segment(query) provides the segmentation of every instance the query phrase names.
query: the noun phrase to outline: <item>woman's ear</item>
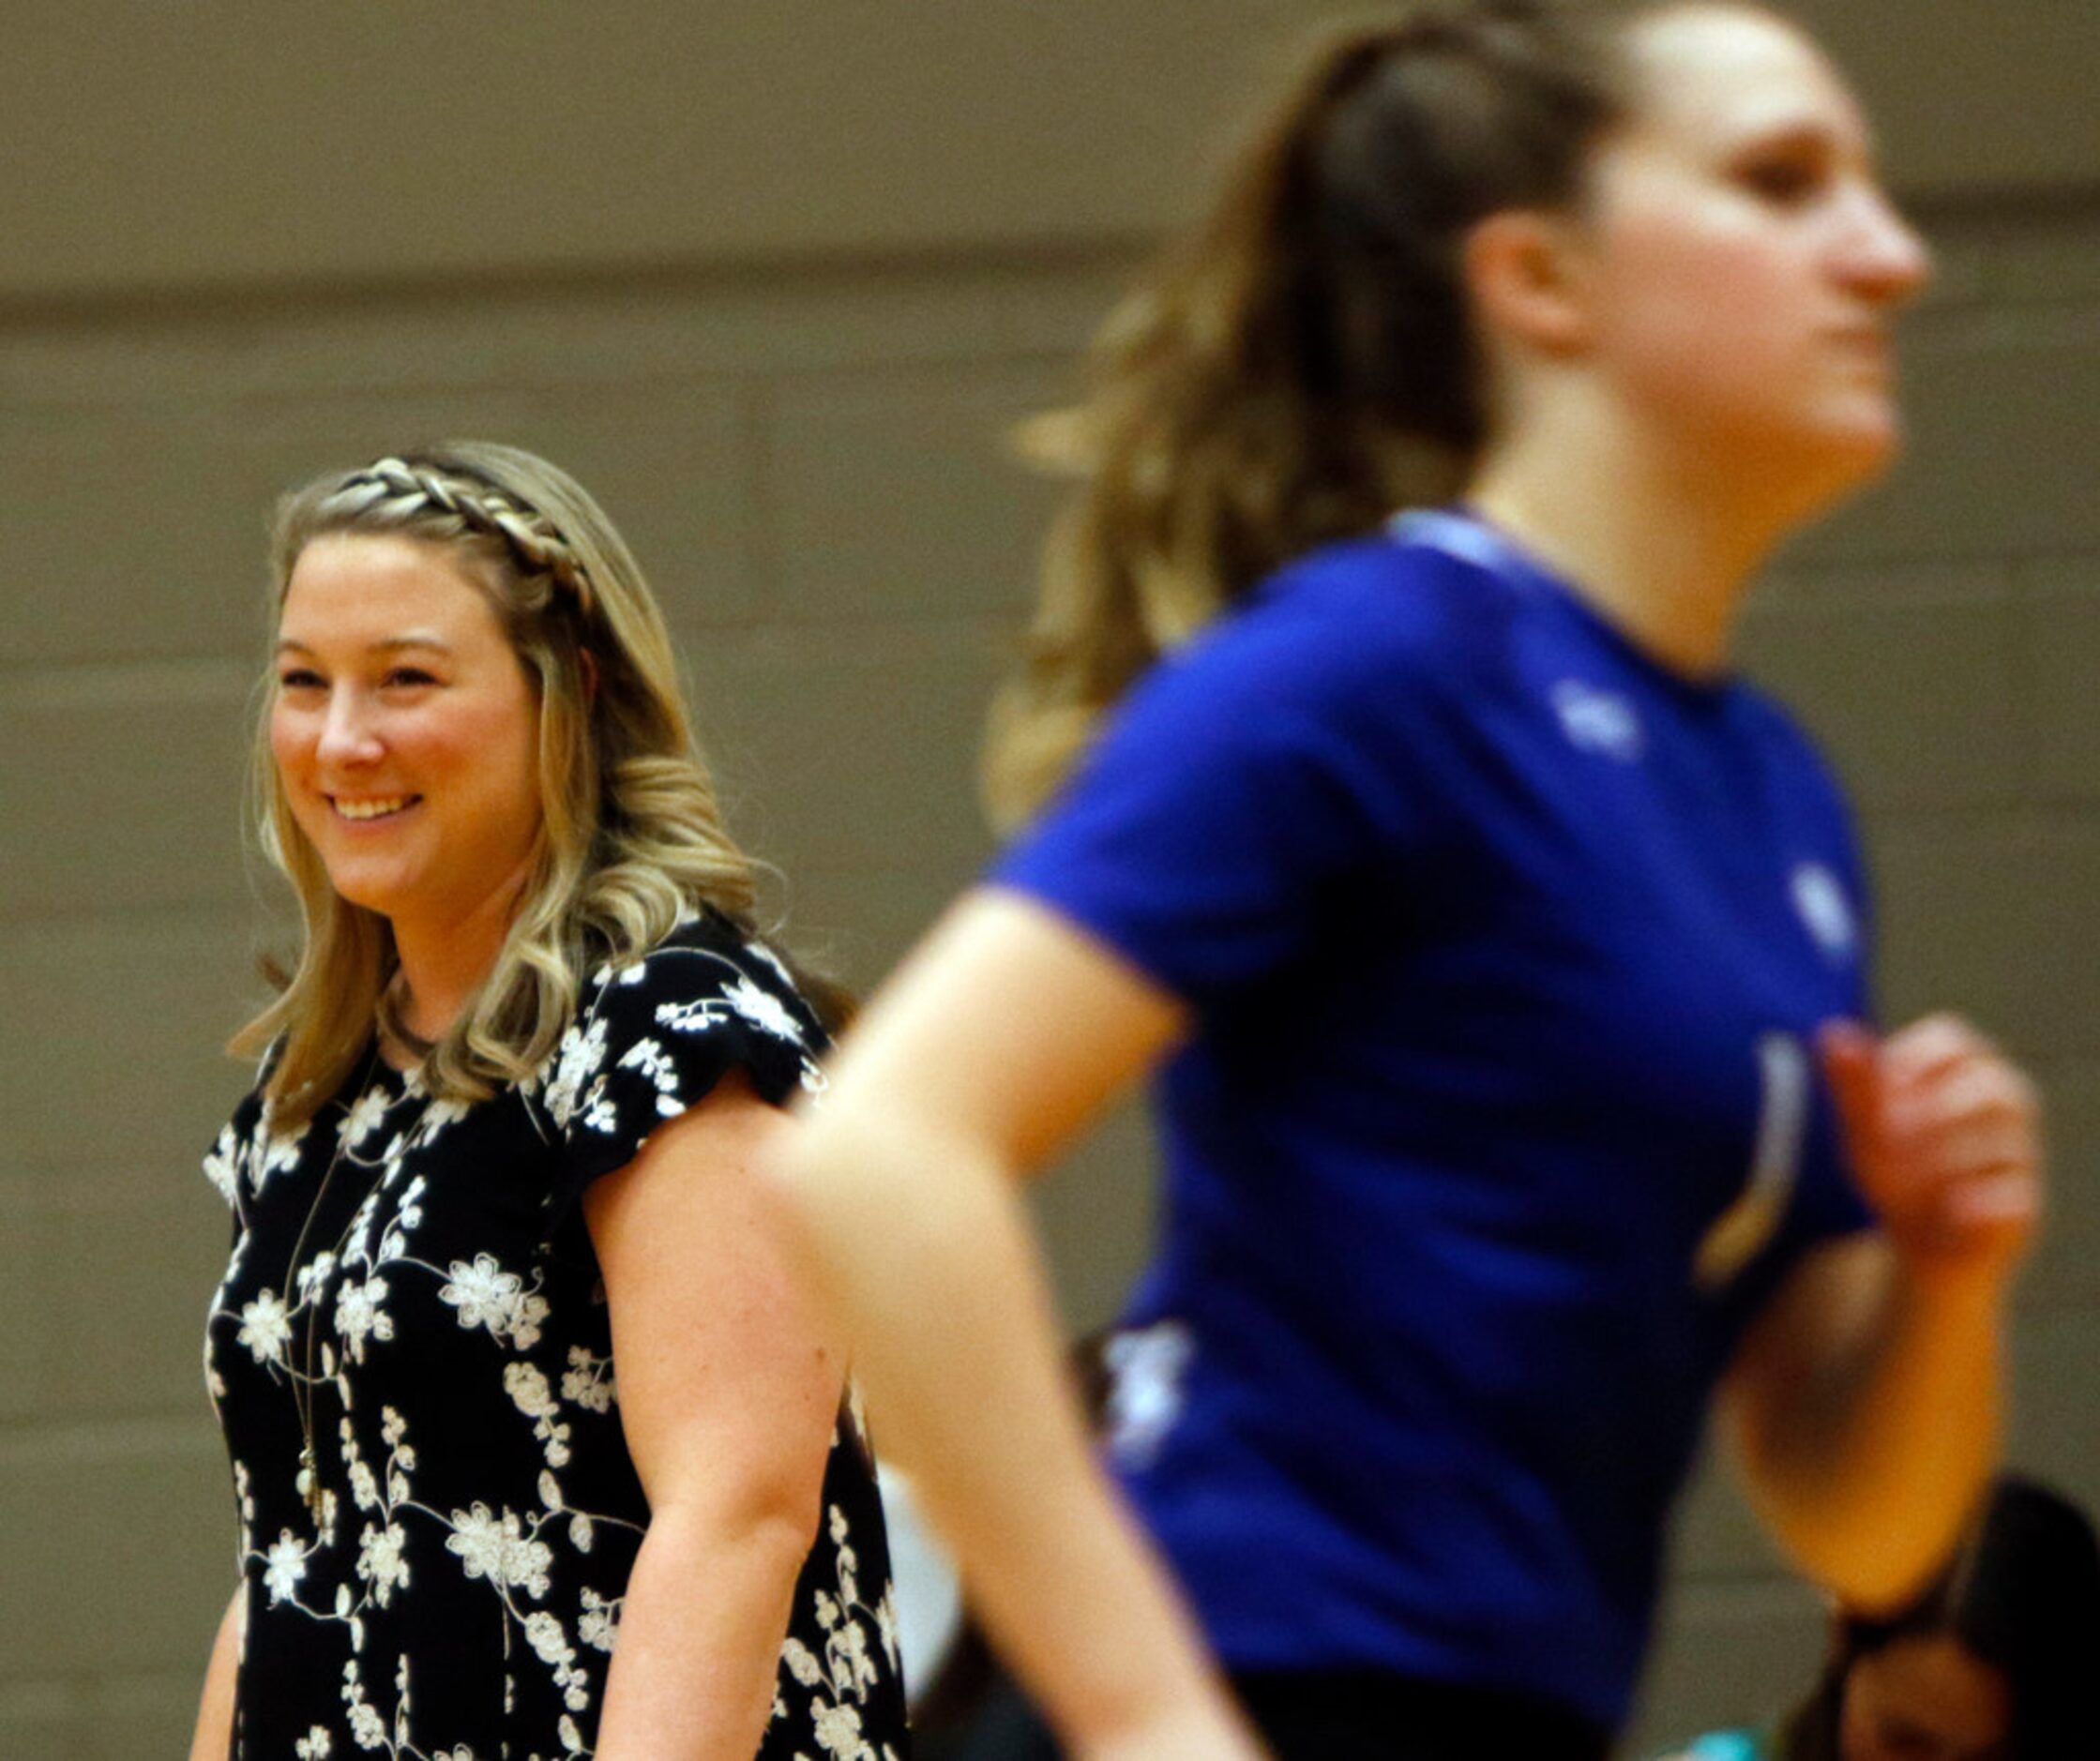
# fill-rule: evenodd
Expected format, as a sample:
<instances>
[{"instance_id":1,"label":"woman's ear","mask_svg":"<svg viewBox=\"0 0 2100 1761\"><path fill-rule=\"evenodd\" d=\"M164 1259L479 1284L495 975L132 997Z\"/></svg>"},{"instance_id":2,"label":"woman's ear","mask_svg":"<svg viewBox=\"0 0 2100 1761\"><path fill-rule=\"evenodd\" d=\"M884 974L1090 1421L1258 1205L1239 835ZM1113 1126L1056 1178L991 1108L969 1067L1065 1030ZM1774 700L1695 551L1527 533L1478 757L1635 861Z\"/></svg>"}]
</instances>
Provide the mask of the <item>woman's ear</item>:
<instances>
[{"instance_id":1,"label":"woman's ear","mask_svg":"<svg viewBox=\"0 0 2100 1761\"><path fill-rule=\"evenodd\" d=\"M595 708L599 684L599 671L595 654L587 648L581 648L578 652L583 690L587 707Z\"/></svg>"},{"instance_id":2,"label":"woman's ear","mask_svg":"<svg viewBox=\"0 0 2100 1761\"><path fill-rule=\"evenodd\" d=\"M1463 275L1483 337L1490 342L1563 359L1582 352L1592 334L1586 256L1576 223L1566 216L1544 210L1512 209L1494 213L1477 223L1467 236L1462 252Z\"/></svg>"}]
</instances>

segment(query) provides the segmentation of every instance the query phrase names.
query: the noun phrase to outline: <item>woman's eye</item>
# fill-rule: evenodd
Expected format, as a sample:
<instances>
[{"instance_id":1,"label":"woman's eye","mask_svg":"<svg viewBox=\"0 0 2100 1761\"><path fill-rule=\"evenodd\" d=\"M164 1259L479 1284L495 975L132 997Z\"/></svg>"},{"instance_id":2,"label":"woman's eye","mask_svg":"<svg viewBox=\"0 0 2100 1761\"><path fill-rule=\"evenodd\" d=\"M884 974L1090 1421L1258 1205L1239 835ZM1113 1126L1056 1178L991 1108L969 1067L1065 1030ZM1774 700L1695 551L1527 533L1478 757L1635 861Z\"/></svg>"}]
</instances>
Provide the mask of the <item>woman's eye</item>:
<instances>
[{"instance_id":1,"label":"woman's eye","mask_svg":"<svg viewBox=\"0 0 2100 1761\"><path fill-rule=\"evenodd\" d=\"M289 669L279 672L278 681L280 690L287 691L308 690L319 688L323 683L319 674L309 669Z\"/></svg>"},{"instance_id":2,"label":"woman's eye","mask_svg":"<svg viewBox=\"0 0 2100 1761\"><path fill-rule=\"evenodd\" d=\"M434 676L420 668L409 667L400 667L387 671L384 681L386 685L398 687L414 687L436 684Z\"/></svg>"},{"instance_id":3,"label":"woman's eye","mask_svg":"<svg viewBox=\"0 0 2100 1761\"><path fill-rule=\"evenodd\" d=\"M1821 166L1805 158L1788 158L1753 161L1740 169L1738 176L1743 185L1765 200L1780 205L1795 205L1813 196L1822 185L1823 175Z\"/></svg>"}]
</instances>

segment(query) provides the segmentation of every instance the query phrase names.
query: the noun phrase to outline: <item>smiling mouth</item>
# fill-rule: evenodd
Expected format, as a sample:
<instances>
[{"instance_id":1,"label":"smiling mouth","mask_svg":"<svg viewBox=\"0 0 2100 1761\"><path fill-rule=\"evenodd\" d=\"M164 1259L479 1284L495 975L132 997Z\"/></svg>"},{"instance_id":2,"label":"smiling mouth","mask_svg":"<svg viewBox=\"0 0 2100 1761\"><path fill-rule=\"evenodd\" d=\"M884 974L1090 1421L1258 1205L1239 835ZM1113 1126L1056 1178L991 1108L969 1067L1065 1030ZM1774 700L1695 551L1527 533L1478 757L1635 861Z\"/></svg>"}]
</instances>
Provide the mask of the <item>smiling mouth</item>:
<instances>
[{"instance_id":1,"label":"smiling mouth","mask_svg":"<svg viewBox=\"0 0 2100 1761\"><path fill-rule=\"evenodd\" d=\"M382 798L368 798L355 801L335 797L328 797L331 806L340 817L357 823L370 822L397 817L421 800L420 795L406 794Z\"/></svg>"}]
</instances>

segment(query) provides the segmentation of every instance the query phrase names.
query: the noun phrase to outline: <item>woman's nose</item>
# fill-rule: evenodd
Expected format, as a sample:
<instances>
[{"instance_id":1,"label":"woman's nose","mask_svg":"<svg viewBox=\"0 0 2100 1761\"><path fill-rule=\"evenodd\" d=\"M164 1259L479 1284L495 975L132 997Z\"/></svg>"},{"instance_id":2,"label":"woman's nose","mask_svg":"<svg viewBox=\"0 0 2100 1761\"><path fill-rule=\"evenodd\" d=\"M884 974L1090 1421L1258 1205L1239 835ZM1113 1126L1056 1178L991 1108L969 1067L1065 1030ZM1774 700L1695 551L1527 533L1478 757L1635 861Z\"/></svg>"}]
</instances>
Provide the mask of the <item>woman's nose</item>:
<instances>
[{"instance_id":1,"label":"woman's nose","mask_svg":"<svg viewBox=\"0 0 2100 1761\"><path fill-rule=\"evenodd\" d=\"M366 707L355 692L339 691L331 697L323 723L318 743L318 756L326 762L350 764L368 762L379 755L380 745Z\"/></svg>"},{"instance_id":2,"label":"woman's nose","mask_svg":"<svg viewBox=\"0 0 2100 1761\"><path fill-rule=\"evenodd\" d=\"M1881 304L1897 309L1910 304L1928 283L1933 270L1932 252L1920 233L1906 219L1884 190L1875 184L1860 190L1846 264L1854 282Z\"/></svg>"}]
</instances>

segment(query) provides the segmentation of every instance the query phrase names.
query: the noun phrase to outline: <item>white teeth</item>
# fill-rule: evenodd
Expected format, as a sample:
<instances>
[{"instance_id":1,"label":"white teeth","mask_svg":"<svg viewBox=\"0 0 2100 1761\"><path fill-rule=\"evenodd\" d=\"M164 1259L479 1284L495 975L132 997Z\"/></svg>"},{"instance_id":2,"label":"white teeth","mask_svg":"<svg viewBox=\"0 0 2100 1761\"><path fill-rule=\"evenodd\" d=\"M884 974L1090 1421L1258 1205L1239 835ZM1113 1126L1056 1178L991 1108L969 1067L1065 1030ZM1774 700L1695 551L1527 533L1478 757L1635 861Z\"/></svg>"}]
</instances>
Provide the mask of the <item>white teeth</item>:
<instances>
[{"instance_id":1,"label":"white teeth","mask_svg":"<svg viewBox=\"0 0 2100 1761\"><path fill-rule=\"evenodd\" d=\"M399 797L354 802L339 799L333 802L337 811L344 817L354 820L362 820L379 818L404 809L410 803L412 797Z\"/></svg>"}]
</instances>

